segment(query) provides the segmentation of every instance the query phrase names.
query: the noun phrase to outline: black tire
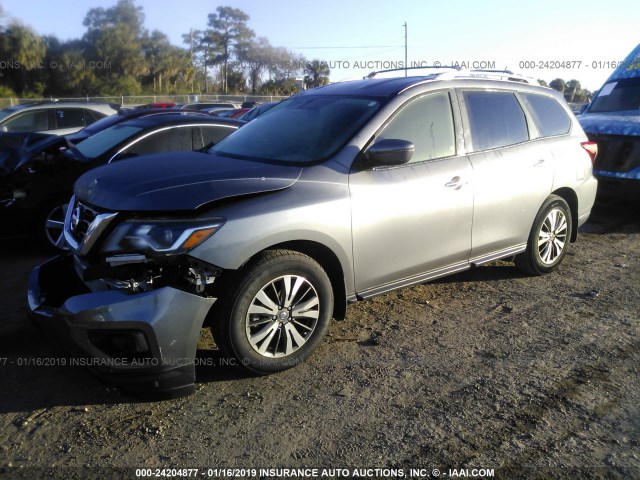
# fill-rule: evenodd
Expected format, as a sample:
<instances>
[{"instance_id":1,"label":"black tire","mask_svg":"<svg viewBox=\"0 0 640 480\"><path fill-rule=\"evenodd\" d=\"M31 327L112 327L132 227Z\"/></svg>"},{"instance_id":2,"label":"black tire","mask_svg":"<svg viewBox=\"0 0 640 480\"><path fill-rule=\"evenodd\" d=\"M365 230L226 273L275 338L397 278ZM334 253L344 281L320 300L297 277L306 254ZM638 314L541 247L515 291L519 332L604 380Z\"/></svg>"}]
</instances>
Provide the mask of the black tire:
<instances>
[{"instance_id":1,"label":"black tire","mask_svg":"<svg viewBox=\"0 0 640 480\"><path fill-rule=\"evenodd\" d=\"M334 302L332 286L328 276L319 264L309 257L298 252L285 250L266 251L234 276L219 279L231 283L221 294L214 312L211 330L217 345L235 358L238 363L254 373L267 374L284 370L297 365L306 359L319 345L328 331L333 313Z\"/></svg>"},{"instance_id":2,"label":"black tire","mask_svg":"<svg viewBox=\"0 0 640 480\"><path fill-rule=\"evenodd\" d=\"M69 202L70 194L69 197L63 197L52 199L41 206L35 218L35 223L33 226L35 237L40 246L51 251L60 252L66 250L66 245L64 241L63 230L64 218Z\"/></svg>"},{"instance_id":3,"label":"black tire","mask_svg":"<svg viewBox=\"0 0 640 480\"><path fill-rule=\"evenodd\" d=\"M526 250L515 257L515 263L518 268L531 275L542 275L553 271L564 259L570 241L572 229L572 219L569 206L563 198L551 194L543 204L538 213L532 227L528 240Z\"/></svg>"}]
</instances>

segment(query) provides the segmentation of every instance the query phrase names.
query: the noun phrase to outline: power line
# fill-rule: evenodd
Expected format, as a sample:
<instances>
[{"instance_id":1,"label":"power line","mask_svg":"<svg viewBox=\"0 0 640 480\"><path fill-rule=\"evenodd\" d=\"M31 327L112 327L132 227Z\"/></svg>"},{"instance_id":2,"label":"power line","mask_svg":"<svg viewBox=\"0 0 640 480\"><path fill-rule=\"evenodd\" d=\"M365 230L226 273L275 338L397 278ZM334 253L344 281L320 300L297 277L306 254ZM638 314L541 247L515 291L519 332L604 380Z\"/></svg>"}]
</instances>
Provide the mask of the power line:
<instances>
[{"instance_id":1,"label":"power line","mask_svg":"<svg viewBox=\"0 0 640 480\"><path fill-rule=\"evenodd\" d=\"M319 46L305 47L289 47L287 48L300 50L311 49L359 49L382 48L395 48L402 47L402 45L376 45L372 46L343 46L323 47Z\"/></svg>"}]
</instances>

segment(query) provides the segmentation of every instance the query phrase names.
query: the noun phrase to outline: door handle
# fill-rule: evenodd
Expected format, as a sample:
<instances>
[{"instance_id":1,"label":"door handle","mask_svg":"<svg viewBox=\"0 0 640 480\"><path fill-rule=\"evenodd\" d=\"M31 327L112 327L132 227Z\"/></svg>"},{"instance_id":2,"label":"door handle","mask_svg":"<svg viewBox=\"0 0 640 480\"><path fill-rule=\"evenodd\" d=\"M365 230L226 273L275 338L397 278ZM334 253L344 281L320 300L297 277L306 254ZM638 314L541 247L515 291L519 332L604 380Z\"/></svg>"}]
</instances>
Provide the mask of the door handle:
<instances>
[{"instance_id":1,"label":"door handle","mask_svg":"<svg viewBox=\"0 0 640 480\"><path fill-rule=\"evenodd\" d=\"M463 186L467 184L467 182L463 182L461 177L457 176L454 176L450 181L445 184L445 187L452 188L455 190L459 190Z\"/></svg>"},{"instance_id":2,"label":"door handle","mask_svg":"<svg viewBox=\"0 0 640 480\"><path fill-rule=\"evenodd\" d=\"M537 167L542 167L545 162L545 160L544 159L540 159L532 166Z\"/></svg>"}]
</instances>

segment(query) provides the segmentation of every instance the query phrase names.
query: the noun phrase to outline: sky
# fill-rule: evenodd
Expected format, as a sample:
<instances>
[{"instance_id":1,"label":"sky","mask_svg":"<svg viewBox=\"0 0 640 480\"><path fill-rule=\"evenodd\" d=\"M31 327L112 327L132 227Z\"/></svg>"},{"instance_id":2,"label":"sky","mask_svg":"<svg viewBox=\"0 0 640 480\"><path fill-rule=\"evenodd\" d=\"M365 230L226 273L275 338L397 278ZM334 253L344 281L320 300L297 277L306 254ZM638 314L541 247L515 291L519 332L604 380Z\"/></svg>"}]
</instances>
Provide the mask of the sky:
<instances>
[{"instance_id":1,"label":"sky","mask_svg":"<svg viewBox=\"0 0 640 480\"><path fill-rule=\"evenodd\" d=\"M578 79L583 87L592 90L599 89L615 67L640 41L640 2L636 0L583 1L549 0L522 2L499 0L379 0L375 2L368 0L280 0L273 2L257 0L136 0L136 4L143 7L146 29L158 29L167 35L173 44L183 46L182 35L193 29L206 29L207 17L220 5L239 8L250 16L248 24L259 36L266 37L273 46L285 47L310 59L317 58L329 62L332 81L361 77L374 70L403 65L405 54L405 21L407 26L408 65L428 64L457 65L463 68L487 68L506 69L549 82L555 78ZM116 4L116 0L0 0L5 15L31 26L38 34L53 34L63 40L81 37L86 30L82 23L87 11L95 6L107 8Z\"/></svg>"}]
</instances>

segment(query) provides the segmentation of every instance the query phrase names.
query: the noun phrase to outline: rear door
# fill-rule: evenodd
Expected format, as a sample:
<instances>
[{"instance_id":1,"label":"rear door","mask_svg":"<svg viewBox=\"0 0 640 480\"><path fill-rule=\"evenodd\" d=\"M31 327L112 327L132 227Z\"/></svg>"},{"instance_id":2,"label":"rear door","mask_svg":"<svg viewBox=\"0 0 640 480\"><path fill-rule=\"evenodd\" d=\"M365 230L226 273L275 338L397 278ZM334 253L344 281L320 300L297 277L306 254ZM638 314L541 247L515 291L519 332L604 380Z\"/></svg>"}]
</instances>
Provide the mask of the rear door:
<instances>
[{"instance_id":1,"label":"rear door","mask_svg":"<svg viewBox=\"0 0 640 480\"><path fill-rule=\"evenodd\" d=\"M511 91L461 90L463 119L467 126L465 130L465 142L474 174L474 210L471 261L480 263L496 255L500 256L514 248L518 249L526 242L537 212L550 191L553 183L554 159L548 147L528 120L516 94Z\"/></svg>"}]
</instances>

